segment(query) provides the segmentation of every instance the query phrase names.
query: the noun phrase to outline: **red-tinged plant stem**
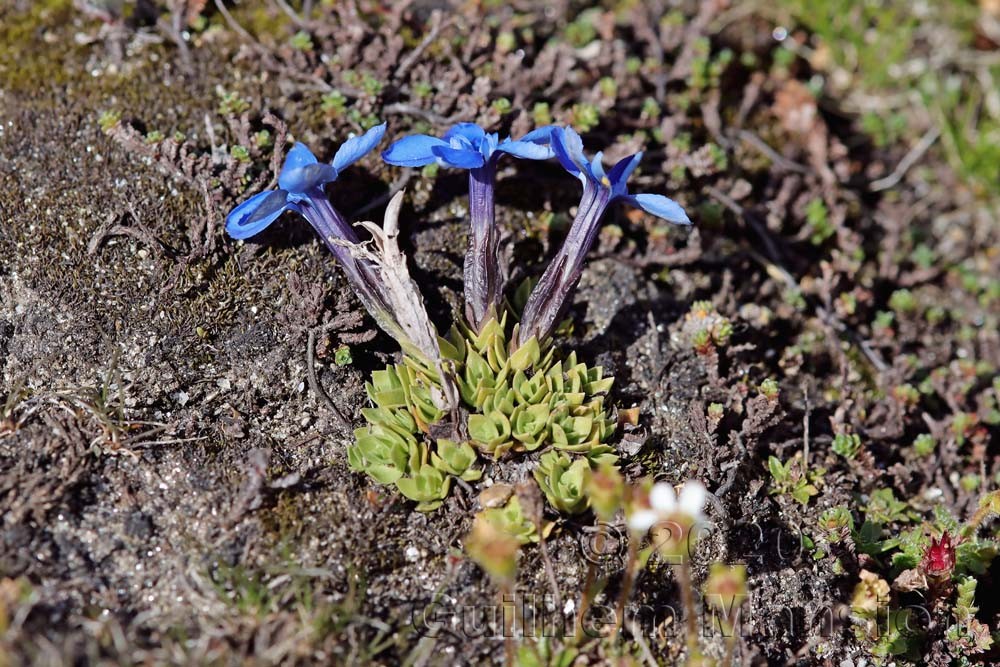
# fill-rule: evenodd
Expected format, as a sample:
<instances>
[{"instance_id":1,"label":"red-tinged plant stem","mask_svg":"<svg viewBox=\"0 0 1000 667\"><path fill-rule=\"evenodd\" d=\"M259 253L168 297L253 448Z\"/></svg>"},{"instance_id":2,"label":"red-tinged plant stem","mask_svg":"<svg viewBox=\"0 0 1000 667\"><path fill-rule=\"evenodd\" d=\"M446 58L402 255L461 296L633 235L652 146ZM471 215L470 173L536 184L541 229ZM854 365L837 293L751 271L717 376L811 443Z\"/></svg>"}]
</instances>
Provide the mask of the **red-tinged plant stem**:
<instances>
[{"instance_id":1,"label":"red-tinged plant stem","mask_svg":"<svg viewBox=\"0 0 1000 667\"><path fill-rule=\"evenodd\" d=\"M615 627L612 637L612 644L616 641L619 635L624 621L625 607L630 596L636 572L636 567L638 563L638 540L634 535L629 538L628 550L622 586L617 603L615 615Z\"/></svg>"},{"instance_id":2,"label":"red-tinged plant stem","mask_svg":"<svg viewBox=\"0 0 1000 667\"><path fill-rule=\"evenodd\" d=\"M575 629L575 636L578 642L582 640L584 635L584 622L586 614L593 600L594 594L594 587L597 571L597 561L603 552L605 540L605 524L599 521L594 543L595 549L589 564L582 593L580 607L576 620Z\"/></svg>"},{"instance_id":3,"label":"red-tinged plant stem","mask_svg":"<svg viewBox=\"0 0 1000 667\"><path fill-rule=\"evenodd\" d=\"M680 589L686 624L686 643L689 655L694 655L698 649L698 640L697 617L690 574L690 566L687 558L683 558L680 562L674 564L674 571Z\"/></svg>"}]
</instances>

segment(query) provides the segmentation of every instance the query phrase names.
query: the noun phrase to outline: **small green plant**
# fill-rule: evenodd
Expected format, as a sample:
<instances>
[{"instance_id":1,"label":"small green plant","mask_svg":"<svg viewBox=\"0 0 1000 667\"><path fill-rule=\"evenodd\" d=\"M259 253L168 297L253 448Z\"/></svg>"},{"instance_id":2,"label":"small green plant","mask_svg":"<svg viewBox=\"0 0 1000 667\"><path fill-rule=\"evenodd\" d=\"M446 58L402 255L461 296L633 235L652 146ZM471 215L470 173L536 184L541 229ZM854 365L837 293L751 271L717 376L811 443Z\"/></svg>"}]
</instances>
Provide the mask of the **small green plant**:
<instances>
[{"instance_id":1,"label":"small green plant","mask_svg":"<svg viewBox=\"0 0 1000 667\"><path fill-rule=\"evenodd\" d=\"M266 129L262 129L254 134L254 144L259 148L266 148L272 145L273 141L270 131Z\"/></svg>"},{"instance_id":2,"label":"small green plant","mask_svg":"<svg viewBox=\"0 0 1000 667\"><path fill-rule=\"evenodd\" d=\"M936 440L929 434L921 434L915 438L913 446L917 456L924 458L933 454L936 448Z\"/></svg>"},{"instance_id":3,"label":"small green plant","mask_svg":"<svg viewBox=\"0 0 1000 667\"><path fill-rule=\"evenodd\" d=\"M346 345L341 345L336 349L334 356L334 362L336 365L341 367L350 365L353 363L353 359L350 347Z\"/></svg>"},{"instance_id":4,"label":"small green plant","mask_svg":"<svg viewBox=\"0 0 1000 667\"><path fill-rule=\"evenodd\" d=\"M835 453L849 460L855 459L862 448L861 438L858 434L838 433L834 438L832 448Z\"/></svg>"},{"instance_id":5,"label":"small green plant","mask_svg":"<svg viewBox=\"0 0 1000 667\"><path fill-rule=\"evenodd\" d=\"M251 162L250 150L243 146L235 145L230 148L230 154L232 158L239 162Z\"/></svg>"},{"instance_id":6,"label":"small green plant","mask_svg":"<svg viewBox=\"0 0 1000 667\"><path fill-rule=\"evenodd\" d=\"M417 98L424 99L429 98L433 95L434 89L433 85L427 81L418 81L413 84L411 89L413 93Z\"/></svg>"},{"instance_id":7,"label":"small green plant","mask_svg":"<svg viewBox=\"0 0 1000 667\"><path fill-rule=\"evenodd\" d=\"M768 458L768 468L773 481L771 488L771 493L777 495L787 495L803 505L807 505L811 498L819 494L818 484L821 480L825 471L820 470L807 472L803 469L802 458L798 455L784 463L773 455Z\"/></svg>"},{"instance_id":8,"label":"small green plant","mask_svg":"<svg viewBox=\"0 0 1000 667\"><path fill-rule=\"evenodd\" d=\"M836 230L830 222L827 208L822 198L818 198L811 199L806 208L806 222L810 232L810 241L813 245L818 246L822 245L825 241L835 234Z\"/></svg>"},{"instance_id":9,"label":"small green plant","mask_svg":"<svg viewBox=\"0 0 1000 667\"><path fill-rule=\"evenodd\" d=\"M499 97L491 103L491 108L497 113L502 115L510 112L512 105L509 99L505 97Z\"/></svg>"},{"instance_id":10,"label":"small green plant","mask_svg":"<svg viewBox=\"0 0 1000 667\"><path fill-rule=\"evenodd\" d=\"M761 394L771 401L777 400L780 392L780 388L776 380L769 378L762 381L758 388Z\"/></svg>"},{"instance_id":11,"label":"small green plant","mask_svg":"<svg viewBox=\"0 0 1000 667\"><path fill-rule=\"evenodd\" d=\"M566 26L565 32L565 36L567 43L578 48L585 46L597 38L597 32L595 26L595 21L601 10L597 9L591 9L579 13L574 21Z\"/></svg>"},{"instance_id":12,"label":"small green plant","mask_svg":"<svg viewBox=\"0 0 1000 667\"><path fill-rule=\"evenodd\" d=\"M865 515L868 520L883 525L895 522L908 522L914 520L914 514L910 511L906 502L897 499L891 487L873 491L865 508Z\"/></svg>"},{"instance_id":13,"label":"small green plant","mask_svg":"<svg viewBox=\"0 0 1000 667\"><path fill-rule=\"evenodd\" d=\"M324 94L320 99L320 106L322 111L327 114L333 116L339 116L345 112L347 105L347 98L341 91L334 89Z\"/></svg>"},{"instance_id":14,"label":"small green plant","mask_svg":"<svg viewBox=\"0 0 1000 667\"><path fill-rule=\"evenodd\" d=\"M307 52L313 51L314 47L313 41L309 33L303 30L300 30L291 37L290 44L295 50Z\"/></svg>"},{"instance_id":15,"label":"small green plant","mask_svg":"<svg viewBox=\"0 0 1000 667\"><path fill-rule=\"evenodd\" d=\"M541 126L549 125L553 123L553 118L551 112L550 105L546 102L536 102L532 109L532 116L536 125Z\"/></svg>"},{"instance_id":16,"label":"small green plant","mask_svg":"<svg viewBox=\"0 0 1000 667\"><path fill-rule=\"evenodd\" d=\"M914 312L917 307L917 299L909 289L899 289L892 293L889 300L889 306L896 314L906 314Z\"/></svg>"},{"instance_id":17,"label":"small green plant","mask_svg":"<svg viewBox=\"0 0 1000 667\"><path fill-rule=\"evenodd\" d=\"M218 113L223 116L236 116L250 109L250 103L242 98L236 92L220 91L218 93L219 98Z\"/></svg>"},{"instance_id":18,"label":"small green plant","mask_svg":"<svg viewBox=\"0 0 1000 667\"><path fill-rule=\"evenodd\" d=\"M716 349L725 347L729 342L733 332L733 327L731 321L719 313L709 300L700 300L693 303L682 324L682 336L687 337L693 349L699 354L703 355L708 354Z\"/></svg>"},{"instance_id":19,"label":"small green plant","mask_svg":"<svg viewBox=\"0 0 1000 667\"><path fill-rule=\"evenodd\" d=\"M121 115L119 111L112 110L101 113L98 119L98 124L102 132L106 133L115 127L118 126L121 120Z\"/></svg>"},{"instance_id":20,"label":"small green plant","mask_svg":"<svg viewBox=\"0 0 1000 667\"><path fill-rule=\"evenodd\" d=\"M597 107L588 103L579 103L572 106L569 122L573 125L579 127L581 132L587 132L596 127L600 121L600 113Z\"/></svg>"}]
</instances>

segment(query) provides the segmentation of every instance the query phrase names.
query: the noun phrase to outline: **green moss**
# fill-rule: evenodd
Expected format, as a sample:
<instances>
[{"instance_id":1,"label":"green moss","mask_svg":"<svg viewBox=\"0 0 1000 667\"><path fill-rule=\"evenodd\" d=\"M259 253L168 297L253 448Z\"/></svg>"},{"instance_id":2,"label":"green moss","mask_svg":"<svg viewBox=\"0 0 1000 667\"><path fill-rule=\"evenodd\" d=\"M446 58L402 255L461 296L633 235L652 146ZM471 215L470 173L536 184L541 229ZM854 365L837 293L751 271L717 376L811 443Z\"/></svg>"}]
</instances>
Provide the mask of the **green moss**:
<instances>
[{"instance_id":1,"label":"green moss","mask_svg":"<svg viewBox=\"0 0 1000 667\"><path fill-rule=\"evenodd\" d=\"M58 36L58 47L48 43L48 37L56 34L60 27L70 25L74 4L69 0L42 0L25 4L30 8L22 12L0 9L0 80L5 88L12 92L34 91L40 88L63 85L75 74L66 64L79 48L68 34Z\"/></svg>"}]
</instances>

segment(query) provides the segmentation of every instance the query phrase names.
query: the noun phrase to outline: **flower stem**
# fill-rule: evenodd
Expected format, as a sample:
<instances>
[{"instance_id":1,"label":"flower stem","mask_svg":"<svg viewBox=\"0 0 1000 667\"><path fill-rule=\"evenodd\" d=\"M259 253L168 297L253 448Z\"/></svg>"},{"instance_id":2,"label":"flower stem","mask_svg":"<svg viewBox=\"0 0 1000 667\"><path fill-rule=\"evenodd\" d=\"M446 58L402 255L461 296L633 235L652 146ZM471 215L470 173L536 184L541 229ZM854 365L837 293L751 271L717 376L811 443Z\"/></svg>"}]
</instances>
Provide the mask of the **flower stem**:
<instances>
[{"instance_id":1,"label":"flower stem","mask_svg":"<svg viewBox=\"0 0 1000 667\"><path fill-rule=\"evenodd\" d=\"M622 585L617 603L615 615L615 628L612 637L612 644L616 641L619 635L624 621L625 607L630 596L636 572L636 567L638 563L638 540L634 535L629 538L627 557Z\"/></svg>"},{"instance_id":2,"label":"flower stem","mask_svg":"<svg viewBox=\"0 0 1000 667\"><path fill-rule=\"evenodd\" d=\"M577 641L583 640L584 630L584 622L586 614L593 600L594 594L594 587L597 569L597 560L603 552L605 540L605 526L603 522L599 522L594 544L595 549L588 566L581 598L580 608L576 619L575 630L575 637Z\"/></svg>"},{"instance_id":3,"label":"flower stem","mask_svg":"<svg viewBox=\"0 0 1000 667\"><path fill-rule=\"evenodd\" d=\"M502 620L502 630L504 638L505 658L505 662L508 667L512 667L515 663L515 649L513 632L514 620L514 616L516 613L516 607L513 603L513 594L510 582L504 582L499 589L500 599L500 609ZM506 603L509 597L511 600L511 613L509 617L506 611Z\"/></svg>"},{"instance_id":4,"label":"flower stem","mask_svg":"<svg viewBox=\"0 0 1000 667\"><path fill-rule=\"evenodd\" d=\"M727 637L725 654L721 665L724 667L729 667L732 665L733 657L735 652L736 636L736 629L734 626L728 639Z\"/></svg>"},{"instance_id":5,"label":"flower stem","mask_svg":"<svg viewBox=\"0 0 1000 667\"><path fill-rule=\"evenodd\" d=\"M698 644L697 617L690 574L690 566L687 558L683 558L680 562L674 564L674 571L680 589L686 624L686 644L688 649L689 657L693 656L698 650Z\"/></svg>"}]
</instances>

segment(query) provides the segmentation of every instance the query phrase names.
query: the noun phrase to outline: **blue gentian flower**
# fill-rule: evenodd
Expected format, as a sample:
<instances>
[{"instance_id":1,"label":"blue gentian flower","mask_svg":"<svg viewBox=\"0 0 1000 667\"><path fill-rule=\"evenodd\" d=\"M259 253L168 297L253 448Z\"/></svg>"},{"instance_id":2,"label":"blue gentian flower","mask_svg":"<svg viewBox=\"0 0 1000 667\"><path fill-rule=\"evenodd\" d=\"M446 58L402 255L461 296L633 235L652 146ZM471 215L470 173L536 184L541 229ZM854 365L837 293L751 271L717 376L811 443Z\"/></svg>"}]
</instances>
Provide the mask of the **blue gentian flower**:
<instances>
[{"instance_id":1,"label":"blue gentian flower","mask_svg":"<svg viewBox=\"0 0 1000 667\"><path fill-rule=\"evenodd\" d=\"M386 127L385 123L369 129L364 135L347 140L337 152L331 164L321 163L305 145L297 142L288 154L278 180L279 189L261 192L238 206L227 216L226 231L235 239L245 239L258 234L280 217L285 211L294 211L303 215L317 230L325 242L329 237L337 238L344 234L348 234L347 240L357 241L352 228L344 221L342 216L334 209L332 219L321 216L306 214L308 209L317 214L319 209L332 209L327 200L323 189L326 184L336 180L343 169L352 164L369 152L382 140ZM326 227L332 227L338 231L331 235Z\"/></svg>"},{"instance_id":2,"label":"blue gentian flower","mask_svg":"<svg viewBox=\"0 0 1000 667\"><path fill-rule=\"evenodd\" d=\"M354 229L331 203L324 190L325 185L337 179L341 171L374 149L383 137L386 127L383 123L345 142L336 153L331 163L321 163L305 145L297 142L288 154L278 180L278 189L259 193L236 207L227 217L226 230L233 238L242 239L257 235L287 211L299 213L311 224L329 249L337 258L362 303L381 327L398 341L405 350L433 360L440 355L436 338L422 334L429 326L422 304L412 303L406 313L395 307L400 301L393 290L401 280L387 281L382 267L370 252L364 250ZM398 204L393 214L398 214Z\"/></svg>"},{"instance_id":3,"label":"blue gentian flower","mask_svg":"<svg viewBox=\"0 0 1000 667\"><path fill-rule=\"evenodd\" d=\"M466 316L476 332L497 313L502 295L504 276L499 261L499 233L495 226L494 205L494 185L496 165L500 157L505 154L528 159L548 159L554 155L549 143L550 127L539 128L516 140L510 138L500 139L497 133L488 133L474 123L458 123L451 128L440 138L424 135L413 135L396 141L381 155L387 163L399 166L417 167L435 163L445 166L469 170L469 200L471 231L464 269Z\"/></svg>"},{"instance_id":4,"label":"blue gentian flower","mask_svg":"<svg viewBox=\"0 0 1000 667\"><path fill-rule=\"evenodd\" d=\"M583 192L578 211L562 247L528 298L517 335L517 343L522 344L534 336L541 342L554 330L582 273L585 256L595 241L602 216L610 203L620 200L642 209L651 214L678 225L690 225L691 221L681 206L665 196L656 194L629 194L626 182L641 160L641 152L620 160L610 171L605 172L600 151L591 161L584 154L582 140L573 128L557 128L551 129L551 146L560 162L567 171L580 179L583 185Z\"/></svg>"}]
</instances>

